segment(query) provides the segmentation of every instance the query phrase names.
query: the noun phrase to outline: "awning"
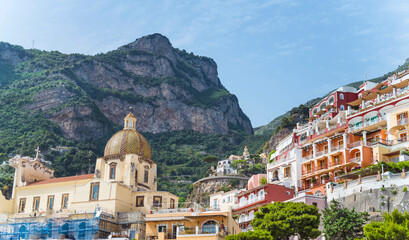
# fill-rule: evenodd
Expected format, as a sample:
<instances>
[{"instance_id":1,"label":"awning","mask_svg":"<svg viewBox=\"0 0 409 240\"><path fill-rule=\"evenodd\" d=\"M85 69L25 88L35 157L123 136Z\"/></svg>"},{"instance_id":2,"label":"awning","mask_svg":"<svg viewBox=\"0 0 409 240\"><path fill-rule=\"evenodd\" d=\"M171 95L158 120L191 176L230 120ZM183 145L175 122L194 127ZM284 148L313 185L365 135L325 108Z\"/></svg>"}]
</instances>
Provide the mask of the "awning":
<instances>
[{"instance_id":1,"label":"awning","mask_svg":"<svg viewBox=\"0 0 409 240\"><path fill-rule=\"evenodd\" d=\"M364 97L362 97L362 99L367 101L368 100L372 100L376 98L377 98L378 93L374 92Z\"/></svg>"},{"instance_id":2,"label":"awning","mask_svg":"<svg viewBox=\"0 0 409 240\"><path fill-rule=\"evenodd\" d=\"M324 111L326 110L321 110L316 114L320 115L326 112Z\"/></svg>"},{"instance_id":3,"label":"awning","mask_svg":"<svg viewBox=\"0 0 409 240\"><path fill-rule=\"evenodd\" d=\"M402 88L408 86L409 79L405 80L401 82L391 86L394 86L392 87L398 88Z\"/></svg>"},{"instance_id":4,"label":"awning","mask_svg":"<svg viewBox=\"0 0 409 240\"><path fill-rule=\"evenodd\" d=\"M377 84L373 89L379 90L378 91L382 89L383 86L387 86L388 85L382 82L381 82Z\"/></svg>"},{"instance_id":5,"label":"awning","mask_svg":"<svg viewBox=\"0 0 409 240\"><path fill-rule=\"evenodd\" d=\"M358 99L357 99L351 102L347 103L349 105L355 107L353 106L358 106L362 103L362 99L360 98Z\"/></svg>"},{"instance_id":6,"label":"awning","mask_svg":"<svg viewBox=\"0 0 409 240\"><path fill-rule=\"evenodd\" d=\"M388 86L388 87L384 89L379 91L378 94L382 95L385 94L389 93L393 91L393 86Z\"/></svg>"},{"instance_id":7,"label":"awning","mask_svg":"<svg viewBox=\"0 0 409 240\"><path fill-rule=\"evenodd\" d=\"M158 217L154 218L156 217L151 218L149 217L145 217L145 221L147 222L162 221L171 221L175 220L177 221L182 220L186 220L186 217L182 216L174 217L168 216L170 217Z\"/></svg>"},{"instance_id":8,"label":"awning","mask_svg":"<svg viewBox=\"0 0 409 240\"><path fill-rule=\"evenodd\" d=\"M334 107L334 105L332 104L330 104L325 107L323 108L328 109Z\"/></svg>"},{"instance_id":9,"label":"awning","mask_svg":"<svg viewBox=\"0 0 409 240\"><path fill-rule=\"evenodd\" d=\"M394 156L398 154L400 154L400 150L396 150L398 151L394 151L387 153L383 154L383 156L389 157Z\"/></svg>"}]
</instances>

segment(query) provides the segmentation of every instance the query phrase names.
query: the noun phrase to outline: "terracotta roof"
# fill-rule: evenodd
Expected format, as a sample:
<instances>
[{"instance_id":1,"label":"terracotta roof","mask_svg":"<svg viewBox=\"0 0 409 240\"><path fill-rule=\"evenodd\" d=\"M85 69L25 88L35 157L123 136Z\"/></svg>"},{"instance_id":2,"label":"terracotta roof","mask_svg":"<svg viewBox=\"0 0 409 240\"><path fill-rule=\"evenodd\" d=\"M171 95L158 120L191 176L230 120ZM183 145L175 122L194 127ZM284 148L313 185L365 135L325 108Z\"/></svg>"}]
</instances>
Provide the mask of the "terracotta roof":
<instances>
[{"instance_id":1,"label":"terracotta roof","mask_svg":"<svg viewBox=\"0 0 409 240\"><path fill-rule=\"evenodd\" d=\"M92 179L94 176L94 174L84 174L86 175L71 176L67 177L55 178L48 179L36 182L29 184L29 186L35 185L46 184L64 182L75 181L79 180Z\"/></svg>"}]
</instances>

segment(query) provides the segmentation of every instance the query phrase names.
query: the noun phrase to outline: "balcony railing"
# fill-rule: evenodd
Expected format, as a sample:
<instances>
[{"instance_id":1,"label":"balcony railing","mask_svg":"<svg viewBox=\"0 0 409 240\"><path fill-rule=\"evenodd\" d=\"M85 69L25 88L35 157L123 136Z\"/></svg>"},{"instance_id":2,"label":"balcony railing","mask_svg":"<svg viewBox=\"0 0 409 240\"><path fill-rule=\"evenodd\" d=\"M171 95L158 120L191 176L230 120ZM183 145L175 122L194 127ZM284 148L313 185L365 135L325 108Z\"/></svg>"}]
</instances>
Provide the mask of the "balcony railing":
<instances>
[{"instance_id":1,"label":"balcony railing","mask_svg":"<svg viewBox=\"0 0 409 240\"><path fill-rule=\"evenodd\" d=\"M328 153L328 151L326 148L325 150L317 152L316 155L316 157L324 155Z\"/></svg>"},{"instance_id":2,"label":"balcony railing","mask_svg":"<svg viewBox=\"0 0 409 240\"><path fill-rule=\"evenodd\" d=\"M307 170L302 170L302 175L304 175L311 174L313 172L312 169L305 169Z\"/></svg>"},{"instance_id":3,"label":"balcony railing","mask_svg":"<svg viewBox=\"0 0 409 240\"><path fill-rule=\"evenodd\" d=\"M343 149L343 144L341 145L335 146L331 148L331 150L332 152L337 151L341 149Z\"/></svg>"},{"instance_id":4,"label":"balcony railing","mask_svg":"<svg viewBox=\"0 0 409 240\"><path fill-rule=\"evenodd\" d=\"M307 161L313 158L313 155L308 155L303 157L303 162Z\"/></svg>"},{"instance_id":5,"label":"balcony railing","mask_svg":"<svg viewBox=\"0 0 409 240\"><path fill-rule=\"evenodd\" d=\"M350 162L359 163L361 162L361 157L359 157L361 156L350 159Z\"/></svg>"},{"instance_id":6,"label":"balcony railing","mask_svg":"<svg viewBox=\"0 0 409 240\"><path fill-rule=\"evenodd\" d=\"M318 170L327 169L327 164L324 164L319 166L315 169Z\"/></svg>"},{"instance_id":7,"label":"balcony railing","mask_svg":"<svg viewBox=\"0 0 409 240\"><path fill-rule=\"evenodd\" d=\"M339 160L337 161L331 162L329 163L329 167L333 167L341 164L341 161Z\"/></svg>"},{"instance_id":8,"label":"balcony railing","mask_svg":"<svg viewBox=\"0 0 409 240\"><path fill-rule=\"evenodd\" d=\"M353 148L364 145L363 142L364 141L356 141L358 142L354 142L349 144L349 148Z\"/></svg>"}]
</instances>

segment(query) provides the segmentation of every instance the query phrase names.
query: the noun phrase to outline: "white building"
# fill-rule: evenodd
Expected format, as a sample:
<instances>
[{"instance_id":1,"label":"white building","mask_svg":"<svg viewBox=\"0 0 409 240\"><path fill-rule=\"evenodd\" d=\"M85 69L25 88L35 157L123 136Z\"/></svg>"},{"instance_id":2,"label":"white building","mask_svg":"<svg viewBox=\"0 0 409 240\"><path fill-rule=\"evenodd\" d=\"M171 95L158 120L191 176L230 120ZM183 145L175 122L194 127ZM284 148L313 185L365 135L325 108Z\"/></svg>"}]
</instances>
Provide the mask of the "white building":
<instances>
[{"instance_id":1,"label":"white building","mask_svg":"<svg viewBox=\"0 0 409 240\"><path fill-rule=\"evenodd\" d=\"M237 174L237 170L233 169L231 166L231 164L233 160L229 159L225 159L218 162L216 171L217 175L232 175Z\"/></svg>"},{"instance_id":2,"label":"white building","mask_svg":"<svg viewBox=\"0 0 409 240\"><path fill-rule=\"evenodd\" d=\"M236 203L237 205L237 196L241 191L242 190L235 189L227 192L220 191L210 195L210 208L213 209L217 209L221 211L231 211L231 210Z\"/></svg>"},{"instance_id":3,"label":"white building","mask_svg":"<svg viewBox=\"0 0 409 240\"><path fill-rule=\"evenodd\" d=\"M301 151L295 142L294 134L291 133L281 141L276 147L276 152L270 156L270 164L267 164L267 177L268 182L276 184L283 185L288 188L293 188L297 189L300 185L299 180L301 176Z\"/></svg>"}]
</instances>

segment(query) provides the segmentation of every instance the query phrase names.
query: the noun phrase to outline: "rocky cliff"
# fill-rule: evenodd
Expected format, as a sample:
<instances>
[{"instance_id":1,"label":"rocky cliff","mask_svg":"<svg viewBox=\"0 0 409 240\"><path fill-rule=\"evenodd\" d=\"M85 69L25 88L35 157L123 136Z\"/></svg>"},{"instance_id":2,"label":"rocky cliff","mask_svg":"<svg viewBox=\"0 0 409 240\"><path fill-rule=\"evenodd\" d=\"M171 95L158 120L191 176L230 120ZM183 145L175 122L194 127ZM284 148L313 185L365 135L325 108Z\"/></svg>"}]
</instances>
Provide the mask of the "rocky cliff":
<instances>
[{"instance_id":1,"label":"rocky cliff","mask_svg":"<svg viewBox=\"0 0 409 240\"><path fill-rule=\"evenodd\" d=\"M54 51L27 50L20 47L0 42L0 82L2 90L0 94L10 94L19 98L11 103L29 111L40 111L49 119L59 124L65 138L81 141L103 137L113 123L120 125L130 106L138 118L137 129L142 132L160 133L169 131L192 130L204 133L228 133L230 129L240 129L249 134L253 133L250 121L240 108L236 97L225 89L219 80L216 63L210 58L197 56L172 47L168 39L160 34L153 34L139 39L116 50L93 56L74 54L67 55ZM9 104L4 100L2 104Z\"/></svg>"}]
</instances>

